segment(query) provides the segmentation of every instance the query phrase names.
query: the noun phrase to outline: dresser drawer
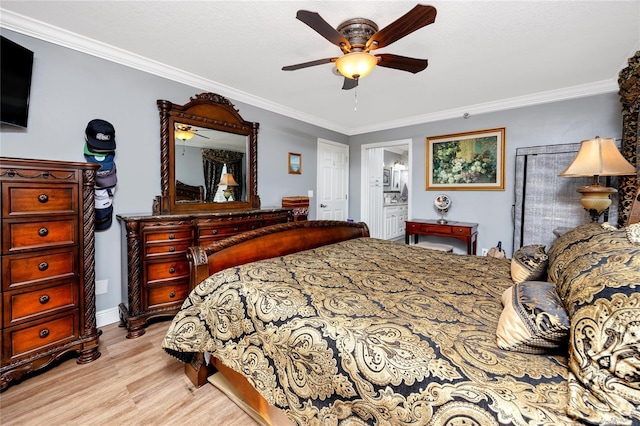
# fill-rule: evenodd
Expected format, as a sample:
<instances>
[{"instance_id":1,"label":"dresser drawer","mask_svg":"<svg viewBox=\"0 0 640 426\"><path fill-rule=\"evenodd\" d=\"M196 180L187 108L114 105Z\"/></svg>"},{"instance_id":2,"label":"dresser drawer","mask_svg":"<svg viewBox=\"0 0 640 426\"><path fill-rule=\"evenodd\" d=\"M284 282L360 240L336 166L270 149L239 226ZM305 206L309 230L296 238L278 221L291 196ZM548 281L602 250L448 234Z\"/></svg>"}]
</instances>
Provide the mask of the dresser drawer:
<instances>
[{"instance_id":1,"label":"dresser drawer","mask_svg":"<svg viewBox=\"0 0 640 426\"><path fill-rule=\"evenodd\" d=\"M452 233L452 234L461 235L472 235L473 228L469 227L460 227L453 225L452 227L451 225Z\"/></svg>"},{"instance_id":2,"label":"dresser drawer","mask_svg":"<svg viewBox=\"0 0 640 426\"><path fill-rule=\"evenodd\" d=\"M2 214L5 218L14 216L37 215L73 214L78 210L76 205L77 201L76 190L76 185L40 185L18 184L4 183L2 189L3 199Z\"/></svg>"},{"instance_id":3,"label":"dresser drawer","mask_svg":"<svg viewBox=\"0 0 640 426\"><path fill-rule=\"evenodd\" d=\"M143 257L146 259L162 256L175 254L179 257L184 257L186 260L186 254L187 248L193 245L193 230L189 227L185 229L185 227L164 230L161 232L145 232L143 236L143 251L144 249Z\"/></svg>"},{"instance_id":4,"label":"dresser drawer","mask_svg":"<svg viewBox=\"0 0 640 426\"><path fill-rule=\"evenodd\" d=\"M3 311L3 321L4 327L8 327L17 323L36 318L38 316L49 314L78 307L78 287L77 282L73 281L68 283L55 286L28 291L17 291L5 292L3 295L3 304L5 308Z\"/></svg>"},{"instance_id":5,"label":"dresser drawer","mask_svg":"<svg viewBox=\"0 0 640 426\"><path fill-rule=\"evenodd\" d=\"M161 232L145 232L143 237L143 241L145 245L149 243L168 243L176 241L189 240L193 239L193 230L189 227L185 229L184 228L165 230Z\"/></svg>"},{"instance_id":6,"label":"dresser drawer","mask_svg":"<svg viewBox=\"0 0 640 426\"><path fill-rule=\"evenodd\" d=\"M432 234L440 233L441 234L451 234L451 226L447 225L433 224L428 224L428 225L417 223L408 223L409 230L416 232L416 233L421 232L428 232Z\"/></svg>"},{"instance_id":7,"label":"dresser drawer","mask_svg":"<svg viewBox=\"0 0 640 426\"><path fill-rule=\"evenodd\" d=\"M170 243L162 244L150 244L144 247L144 256L148 259L161 256L172 255L178 255L182 257L186 258L186 252L189 247L194 245L192 240L191 239L184 241L178 241Z\"/></svg>"},{"instance_id":8,"label":"dresser drawer","mask_svg":"<svg viewBox=\"0 0 640 426\"><path fill-rule=\"evenodd\" d=\"M198 227L198 245L204 246L214 241L226 238L239 233L252 230L257 229L263 226L262 220L252 220L248 221L245 221L233 223L224 222L219 224L214 224Z\"/></svg>"},{"instance_id":9,"label":"dresser drawer","mask_svg":"<svg viewBox=\"0 0 640 426\"><path fill-rule=\"evenodd\" d=\"M40 251L35 254L16 254L2 257L2 287L5 291L17 288L22 286L39 285L53 281L77 277L78 273L78 267L77 263L78 255L78 250L75 248L68 248L60 250L56 250Z\"/></svg>"},{"instance_id":10,"label":"dresser drawer","mask_svg":"<svg viewBox=\"0 0 640 426\"><path fill-rule=\"evenodd\" d=\"M29 355L36 351L41 351L51 347L62 345L73 340L78 337L79 326L78 311L74 310L57 316L43 320L39 320L8 328L3 330L4 356L4 360L8 361L12 361L20 357Z\"/></svg>"},{"instance_id":11,"label":"dresser drawer","mask_svg":"<svg viewBox=\"0 0 640 426\"><path fill-rule=\"evenodd\" d=\"M187 278L189 275L189 266L185 256L185 260L177 260L162 262L145 262L146 276L145 282L151 285L158 281L170 280L183 278Z\"/></svg>"},{"instance_id":12,"label":"dresser drawer","mask_svg":"<svg viewBox=\"0 0 640 426\"><path fill-rule=\"evenodd\" d=\"M172 283L168 285L149 286L145 289L146 303L145 302L146 308L157 308L172 304L176 304L181 305L189 293L189 287L188 280L182 280L184 281Z\"/></svg>"},{"instance_id":13,"label":"dresser drawer","mask_svg":"<svg viewBox=\"0 0 640 426\"><path fill-rule=\"evenodd\" d=\"M10 253L23 250L29 250L49 248L66 245L73 245L78 242L77 233L77 219L75 217L62 219L31 222L21 222L9 220L5 220L3 224L3 253Z\"/></svg>"}]
</instances>

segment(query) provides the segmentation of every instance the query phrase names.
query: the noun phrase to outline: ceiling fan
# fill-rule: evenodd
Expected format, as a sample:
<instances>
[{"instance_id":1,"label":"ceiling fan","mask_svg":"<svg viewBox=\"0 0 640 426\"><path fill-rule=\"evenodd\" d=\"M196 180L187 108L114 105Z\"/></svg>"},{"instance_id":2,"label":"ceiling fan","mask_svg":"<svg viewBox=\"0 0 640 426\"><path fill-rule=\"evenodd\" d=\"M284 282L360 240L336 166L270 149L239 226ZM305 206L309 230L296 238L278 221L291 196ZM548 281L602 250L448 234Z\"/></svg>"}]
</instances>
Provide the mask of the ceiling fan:
<instances>
[{"instance_id":1,"label":"ceiling fan","mask_svg":"<svg viewBox=\"0 0 640 426\"><path fill-rule=\"evenodd\" d=\"M371 51L382 48L435 21L436 11L434 7L426 5L416 5L412 10L379 31L376 22L363 18L356 18L345 21L335 29L322 18L318 13L304 10L298 10L296 17L342 50L344 56L321 59L283 67L283 71L291 71L318 65L335 62L337 70L345 77L342 89L347 90L355 88L358 84L359 79L367 75L376 65L384 67L416 73L424 70L428 64L427 59L418 59L392 54L372 54Z\"/></svg>"},{"instance_id":2,"label":"ceiling fan","mask_svg":"<svg viewBox=\"0 0 640 426\"><path fill-rule=\"evenodd\" d=\"M184 124L176 123L175 126L175 136L176 138L184 141L189 140L195 136L198 136L203 138L210 139L209 137L202 135L197 133L199 129L194 129L193 127Z\"/></svg>"}]
</instances>

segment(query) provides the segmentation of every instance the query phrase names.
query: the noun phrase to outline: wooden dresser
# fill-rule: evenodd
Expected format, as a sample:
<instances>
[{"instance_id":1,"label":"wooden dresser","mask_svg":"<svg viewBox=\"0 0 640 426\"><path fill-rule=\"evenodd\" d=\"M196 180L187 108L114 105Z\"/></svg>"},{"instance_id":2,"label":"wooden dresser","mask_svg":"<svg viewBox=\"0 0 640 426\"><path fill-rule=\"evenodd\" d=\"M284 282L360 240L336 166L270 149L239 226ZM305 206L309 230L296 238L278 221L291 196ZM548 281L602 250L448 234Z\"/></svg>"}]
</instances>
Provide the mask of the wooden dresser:
<instances>
[{"instance_id":1,"label":"wooden dresser","mask_svg":"<svg viewBox=\"0 0 640 426\"><path fill-rule=\"evenodd\" d=\"M121 322L128 329L127 338L135 338L144 334L148 320L162 317L171 318L177 313L189 291L189 268L186 253L189 246L204 245L246 231L274 224L292 221L292 210L284 208L225 211L206 213L160 215L116 215L123 232L122 265L128 265L123 270L123 282L127 282L127 296L128 306L123 303L119 306Z\"/></svg>"},{"instance_id":2,"label":"wooden dresser","mask_svg":"<svg viewBox=\"0 0 640 426\"><path fill-rule=\"evenodd\" d=\"M79 355L77 362L81 364L91 362L99 357L96 322L95 291L94 186L97 164L5 158L1 157L0 162L2 232L1 273L2 278L1 293L2 318L1 339L1 385L3 389L25 374L47 366L68 352L75 352Z\"/></svg>"}]
</instances>

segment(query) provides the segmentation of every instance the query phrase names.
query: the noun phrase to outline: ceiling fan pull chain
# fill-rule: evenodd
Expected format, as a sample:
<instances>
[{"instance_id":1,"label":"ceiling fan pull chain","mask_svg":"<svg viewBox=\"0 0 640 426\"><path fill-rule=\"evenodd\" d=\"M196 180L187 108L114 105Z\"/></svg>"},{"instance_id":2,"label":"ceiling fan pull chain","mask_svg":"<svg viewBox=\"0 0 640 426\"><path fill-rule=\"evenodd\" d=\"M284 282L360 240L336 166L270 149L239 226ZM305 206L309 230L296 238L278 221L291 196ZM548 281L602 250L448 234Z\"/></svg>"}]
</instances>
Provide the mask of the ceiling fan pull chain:
<instances>
[{"instance_id":1,"label":"ceiling fan pull chain","mask_svg":"<svg viewBox=\"0 0 640 426\"><path fill-rule=\"evenodd\" d=\"M354 92L354 111L357 111L357 87L356 85Z\"/></svg>"}]
</instances>

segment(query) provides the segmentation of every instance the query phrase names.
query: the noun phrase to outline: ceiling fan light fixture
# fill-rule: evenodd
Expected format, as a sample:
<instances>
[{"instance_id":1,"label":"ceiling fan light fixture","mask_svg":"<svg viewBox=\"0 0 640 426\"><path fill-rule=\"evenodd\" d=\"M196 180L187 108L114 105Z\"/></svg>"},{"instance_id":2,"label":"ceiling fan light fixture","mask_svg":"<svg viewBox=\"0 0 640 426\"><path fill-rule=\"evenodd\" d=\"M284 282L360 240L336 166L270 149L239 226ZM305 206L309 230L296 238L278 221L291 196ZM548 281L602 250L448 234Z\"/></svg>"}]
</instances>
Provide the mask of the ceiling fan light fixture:
<instances>
[{"instance_id":1,"label":"ceiling fan light fixture","mask_svg":"<svg viewBox=\"0 0 640 426\"><path fill-rule=\"evenodd\" d=\"M359 79L364 77L370 73L377 64L378 60L374 55L364 52L352 52L339 57L336 61L336 69L344 76L351 79Z\"/></svg>"},{"instance_id":2,"label":"ceiling fan light fixture","mask_svg":"<svg viewBox=\"0 0 640 426\"><path fill-rule=\"evenodd\" d=\"M187 130L181 129L176 129L175 132L175 136L176 138L184 141L192 139L195 135L195 133Z\"/></svg>"}]
</instances>

